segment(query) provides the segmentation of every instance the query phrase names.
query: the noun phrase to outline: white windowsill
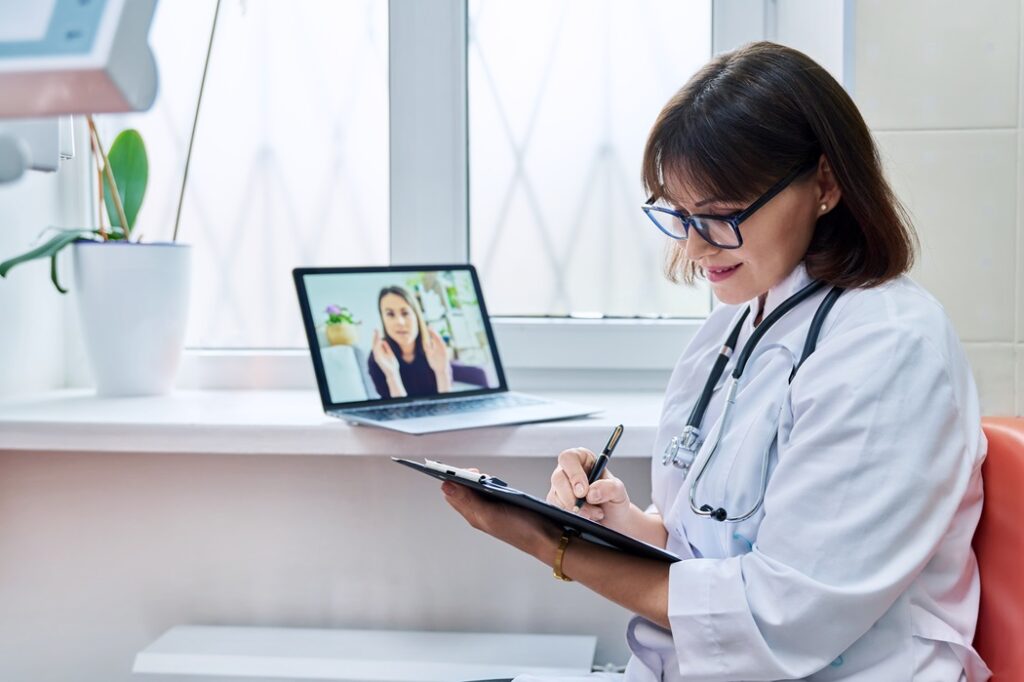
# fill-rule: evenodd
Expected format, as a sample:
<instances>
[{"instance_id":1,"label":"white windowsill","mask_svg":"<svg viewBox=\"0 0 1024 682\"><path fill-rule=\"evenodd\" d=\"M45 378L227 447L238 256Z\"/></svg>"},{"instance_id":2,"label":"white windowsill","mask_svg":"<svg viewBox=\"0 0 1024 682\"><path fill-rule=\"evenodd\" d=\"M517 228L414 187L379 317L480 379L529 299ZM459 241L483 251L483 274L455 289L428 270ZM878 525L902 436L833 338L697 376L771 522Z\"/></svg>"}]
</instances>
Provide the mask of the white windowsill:
<instances>
[{"instance_id":1,"label":"white windowsill","mask_svg":"<svg viewBox=\"0 0 1024 682\"><path fill-rule=\"evenodd\" d=\"M243 391L182 390L165 397L135 398L97 398L91 390L72 389L0 400L0 451L35 451L374 456L400 456L446 458L461 456L553 457L561 449L577 446L602 447L615 424L624 423L625 431L615 457L638 458L650 457L663 398L659 392L605 392L545 393L552 397L603 408L605 412L588 418L413 436L371 427L356 426L325 416L315 391L286 390L282 391L255 390Z\"/></svg>"},{"instance_id":2,"label":"white windowsill","mask_svg":"<svg viewBox=\"0 0 1024 682\"><path fill-rule=\"evenodd\" d=\"M554 320L531 318L495 318L492 322L501 359L511 389L532 392L583 392L598 391L661 392L665 387L672 369L686 346L703 323L702 319L670 320ZM178 389L201 390L315 390L316 384L308 349L190 349L185 351L177 382ZM68 385L75 388L89 387L91 381L85 369L84 351L78 361L70 363L73 369Z\"/></svg>"}]
</instances>

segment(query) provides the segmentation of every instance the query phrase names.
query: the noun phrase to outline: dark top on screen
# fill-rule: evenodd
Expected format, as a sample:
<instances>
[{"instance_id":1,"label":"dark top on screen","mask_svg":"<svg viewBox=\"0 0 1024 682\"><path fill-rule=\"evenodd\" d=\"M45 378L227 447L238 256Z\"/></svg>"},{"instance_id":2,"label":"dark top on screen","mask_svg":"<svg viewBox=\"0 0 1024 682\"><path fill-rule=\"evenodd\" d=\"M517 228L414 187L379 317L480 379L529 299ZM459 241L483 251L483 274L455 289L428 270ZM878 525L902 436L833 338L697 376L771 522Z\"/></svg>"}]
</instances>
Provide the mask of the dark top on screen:
<instances>
[{"instance_id":1,"label":"dark top on screen","mask_svg":"<svg viewBox=\"0 0 1024 682\"><path fill-rule=\"evenodd\" d=\"M396 342L389 337L384 338L391 347L399 363L399 373L408 397L426 396L438 394L436 375L429 365L424 352L418 340L415 355L412 363L407 363L403 360L401 350ZM383 370L378 365L371 352L368 359L368 368L370 376L379 395L383 398L391 397Z\"/></svg>"}]
</instances>

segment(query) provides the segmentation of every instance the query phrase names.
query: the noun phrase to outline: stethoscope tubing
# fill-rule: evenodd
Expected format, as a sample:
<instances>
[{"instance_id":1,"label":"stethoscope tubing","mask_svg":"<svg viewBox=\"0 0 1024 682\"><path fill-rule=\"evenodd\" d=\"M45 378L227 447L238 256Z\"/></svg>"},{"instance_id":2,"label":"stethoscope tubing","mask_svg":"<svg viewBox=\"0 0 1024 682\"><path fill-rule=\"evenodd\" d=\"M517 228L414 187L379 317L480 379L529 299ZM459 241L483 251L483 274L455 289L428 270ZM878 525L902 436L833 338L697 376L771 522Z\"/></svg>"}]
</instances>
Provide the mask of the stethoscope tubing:
<instances>
[{"instance_id":1,"label":"stethoscope tubing","mask_svg":"<svg viewBox=\"0 0 1024 682\"><path fill-rule=\"evenodd\" d=\"M775 322L795 307L825 286L823 282L814 281L788 298L758 325L740 352L725 395L722 418L713 443L699 466L689 489L689 505L694 514L723 522L736 523L744 521L754 516L763 504L767 489L771 442L766 447L762 459L759 494L753 506L746 513L731 517L723 507L716 508L706 504L698 506L696 498L698 488L718 449L722 435L727 428L745 366L757 344ZM741 316L722 348L684 430L685 447L694 451L699 448L700 427L712 394L738 339L739 332L748 314L749 308ZM788 378L791 384L801 365L814 350L825 318L843 291L840 287L833 287L821 302L812 320L800 358ZM675 453L670 461L676 465Z\"/></svg>"}]
</instances>

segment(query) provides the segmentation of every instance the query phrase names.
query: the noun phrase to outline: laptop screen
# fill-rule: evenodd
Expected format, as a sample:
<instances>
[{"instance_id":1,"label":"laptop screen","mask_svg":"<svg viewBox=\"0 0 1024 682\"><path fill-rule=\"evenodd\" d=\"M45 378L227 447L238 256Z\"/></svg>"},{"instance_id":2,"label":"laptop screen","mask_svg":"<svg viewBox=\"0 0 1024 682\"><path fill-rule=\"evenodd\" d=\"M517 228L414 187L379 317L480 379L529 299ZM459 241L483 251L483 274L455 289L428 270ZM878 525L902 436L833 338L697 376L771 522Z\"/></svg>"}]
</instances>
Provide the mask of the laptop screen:
<instances>
[{"instance_id":1,"label":"laptop screen","mask_svg":"<svg viewBox=\"0 0 1024 682\"><path fill-rule=\"evenodd\" d=\"M496 392L507 388L475 270L469 265L452 266L359 268L298 268L293 273L320 392L325 408L347 407Z\"/></svg>"}]
</instances>

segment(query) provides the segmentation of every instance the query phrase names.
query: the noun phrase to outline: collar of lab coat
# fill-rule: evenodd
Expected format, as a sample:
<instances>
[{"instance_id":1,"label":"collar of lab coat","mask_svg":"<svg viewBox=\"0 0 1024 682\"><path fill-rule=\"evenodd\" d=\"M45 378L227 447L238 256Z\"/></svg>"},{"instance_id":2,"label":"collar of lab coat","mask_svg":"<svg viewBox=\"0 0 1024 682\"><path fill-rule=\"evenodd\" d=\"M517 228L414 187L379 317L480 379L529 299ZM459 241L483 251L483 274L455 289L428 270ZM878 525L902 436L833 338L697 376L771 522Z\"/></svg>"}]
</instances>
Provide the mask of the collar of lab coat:
<instances>
[{"instance_id":1,"label":"collar of lab coat","mask_svg":"<svg viewBox=\"0 0 1024 682\"><path fill-rule=\"evenodd\" d=\"M761 319L767 317L777 306L812 281L802 261L781 282L768 290L765 302L765 307ZM755 296L748 304L750 311L747 320L747 327L753 327L753 322L756 318L759 305L759 297Z\"/></svg>"}]
</instances>

